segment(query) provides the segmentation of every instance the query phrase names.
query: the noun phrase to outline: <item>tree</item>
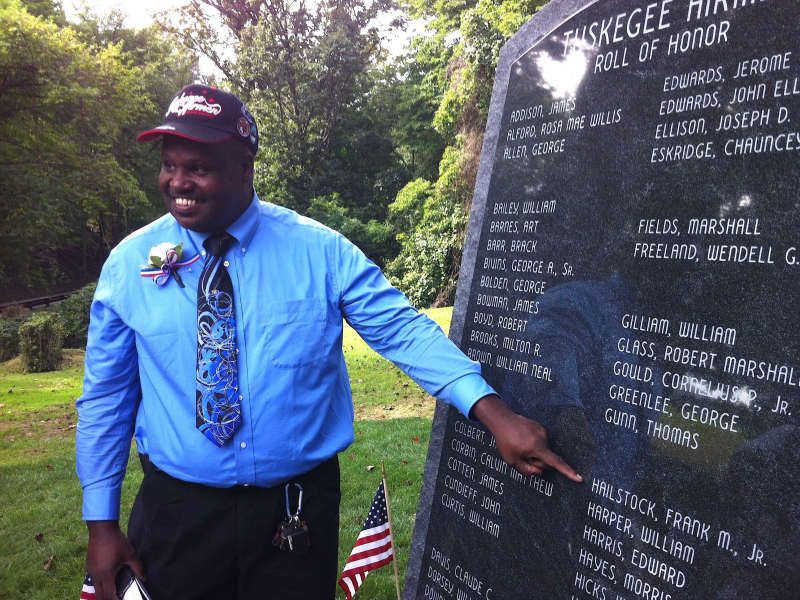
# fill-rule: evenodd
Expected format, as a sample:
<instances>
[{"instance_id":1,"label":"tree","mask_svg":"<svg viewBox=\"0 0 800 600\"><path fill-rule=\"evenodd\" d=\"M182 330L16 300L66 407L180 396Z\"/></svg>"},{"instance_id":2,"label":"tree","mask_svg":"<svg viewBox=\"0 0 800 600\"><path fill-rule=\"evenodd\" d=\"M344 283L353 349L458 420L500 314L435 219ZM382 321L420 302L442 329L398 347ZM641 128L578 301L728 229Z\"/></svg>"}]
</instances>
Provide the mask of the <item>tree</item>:
<instances>
[{"instance_id":1,"label":"tree","mask_svg":"<svg viewBox=\"0 0 800 600\"><path fill-rule=\"evenodd\" d=\"M197 56L166 38L159 26L154 24L142 29L124 27L125 14L118 8L111 9L106 15L98 15L84 2L77 14L78 21L71 25L80 40L89 46L102 48L114 46L120 50L120 60L126 68L135 69L140 77L143 94L149 101L142 111L130 114L125 122L121 123L120 135L113 147L114 156L119 163L136 177L140 189L147 195L148 203L128 215L129 226L136 227L143 225L164 212L162 196L157 184L157 174L160 167L160 156L155 147L136 143L136 134L161 124L170 100L177 90L200 79Z\"/></svg>"},{"instance_id":2,"label":"tree","mask_svg":"<svg viewBox=\"0 0 800 600\"><path fill-rule=\"evenodd\" d=\"M452 305L463 248L463 240L466 229L468 213L464 210L463 187L460 182L463 154L456 145L447 149L440 164L440 176L435 185L421 178L406 185L390 208L390 220L402 232L396 235L402 249L397 258L388 264L387 269L391 282L405 293L411 302L418 307Z\"/></svg>"},{"instance_id":3,"label":"tree","mask_svg":"<svg viewBox=\"0 0 800 600\"><path fill-rule=\"evenodd\" d=\"M437 181L413 181L401 191L390 210L395 215L408 214L411 207L422 216L398 237L402 247L401 254L387 267L393 282L404 291L417 306L444 305L452 302L460 266L467 220L471 205L500 47L546 2L531 0L483 0L464 2L453 0L411 0L412 16L432 18L425 34L414 41L412 55L421 75L417 89L429 98L439 95L439 104L433 119L434 128L450 143L441 159Z\"/></svg>"},{"instance_id":4,"label":"tree","mask_svg":"<svg viewBox=\"0 0 800 600\"><path fill-rule=\"evenodd\" d=\"M261 146L258 160L256 186L261 197L306 213L314 199L338 194L338 203L360 219L385 218L385 208L405 181L382 190L383 173L395 167L394 144L377 130L368 100L374 83L373 70L384 58L378 34L372 23L377 15L395 6L393 0L339 0L313 3L301 0L193 0L174 14L162 14L165 29L196 51L205 53L221 70L232 90L245 100L260 124ZM220 34L208 27L212 19L222 20L236 56L222 56L219 50Z\"/></svg>"},{"instance_id":5,"label":"tree","mask_svg":"<svg viewBox=\"0 0 800 600\"><path fill-rule=\"evenodd\" d=\"M28 12L18 0L0 0L0 140L0 271L7 282L47 287L64 279L83 282L93 279L109 249L137 225L135 215L153 211L139 185L136 158L132 148L133 127L161 112L146 82L147 71L135 65L119 44L98 45L69 27L59 27L55 18L38 17Z\"/></svg>"}]
</instances>

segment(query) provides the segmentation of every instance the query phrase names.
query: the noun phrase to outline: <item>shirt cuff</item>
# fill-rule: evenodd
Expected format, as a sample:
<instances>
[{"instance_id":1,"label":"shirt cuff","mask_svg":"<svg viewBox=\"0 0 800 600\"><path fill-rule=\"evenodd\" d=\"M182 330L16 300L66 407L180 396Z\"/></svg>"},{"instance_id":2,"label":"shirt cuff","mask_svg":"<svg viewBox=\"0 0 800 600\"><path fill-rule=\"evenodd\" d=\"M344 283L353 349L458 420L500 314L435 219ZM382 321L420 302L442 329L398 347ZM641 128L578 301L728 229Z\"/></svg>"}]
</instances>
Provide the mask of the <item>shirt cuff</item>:
<instances>
[{"instance_id":1,"label":"shirt cuff","mask_svg":"<svg viewBox=\"0 0 800 600\"><path fill-rule=\"evenodd\" d=\"M88 521L111 520L119 520L120 516L121 488L110 489L108 488L99 488L97 489L84 489L83 494L83 520Z\"/></svg>"},{"instance_id":2,"label":"shirt cuff","mask_svg":"<svg viewBox=\"0 0 800 600\"><path fill-rule=\"evenodd\" d=\"M446 386L440 393L440 398L456 407L462 414L473 422L478 422L469 416L472 408L480 399L488 395L498 394L481 376L475 373L471 373L463 376Z\"/></svg>"}]
</instances>

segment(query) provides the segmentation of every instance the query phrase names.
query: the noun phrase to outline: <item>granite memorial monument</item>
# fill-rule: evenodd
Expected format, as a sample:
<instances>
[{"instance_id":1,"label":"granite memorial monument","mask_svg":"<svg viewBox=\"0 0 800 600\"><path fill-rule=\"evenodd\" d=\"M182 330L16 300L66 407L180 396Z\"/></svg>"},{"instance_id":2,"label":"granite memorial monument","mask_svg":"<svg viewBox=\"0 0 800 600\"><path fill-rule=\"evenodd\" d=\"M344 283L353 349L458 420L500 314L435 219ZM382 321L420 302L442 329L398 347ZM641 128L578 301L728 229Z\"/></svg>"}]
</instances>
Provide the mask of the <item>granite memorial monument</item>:
<instances>
[{"instance_id":1,"label":"granite memorial monument","mask_svg":"<svg viewBox=\"0 0 800 600\"><path fill-rule=\"evenodd\" d=\"M554 472L524 478L506 465L485 428L443 405L437 407L403 599L460 600L564 599L635 600L798 598L800 585L800 212L800 5L784 0L553 0L504 46L499 62L450 335L473 360L481 361L486 378L514 409L546 425L553 449L586 478L578 485Z\"/></svg>"}]
</instances>

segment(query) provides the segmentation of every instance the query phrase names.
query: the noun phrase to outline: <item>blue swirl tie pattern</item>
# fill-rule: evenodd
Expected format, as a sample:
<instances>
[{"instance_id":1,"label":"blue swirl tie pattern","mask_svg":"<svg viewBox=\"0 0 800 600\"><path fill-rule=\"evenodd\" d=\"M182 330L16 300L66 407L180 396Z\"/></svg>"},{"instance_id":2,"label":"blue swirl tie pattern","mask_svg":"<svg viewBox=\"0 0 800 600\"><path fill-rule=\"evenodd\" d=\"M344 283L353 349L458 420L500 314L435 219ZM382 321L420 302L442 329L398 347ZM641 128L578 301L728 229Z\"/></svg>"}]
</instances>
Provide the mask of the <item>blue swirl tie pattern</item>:
<instances>
[{"instance_id":1,"label":"blue swirl tie pattern","mask_svg":"<svg viewBox=\"0 0 800 600\"><path fill-rule=\"evenodd\" d=\"M241 403L242 397L239 393L236 338L235 308L232 283L222 258L225 252L235 238L225 231L211 235L203 244L208 253L198 287L198 319L197 323L198 339L196 398L196 426L211 442L220 447L230 438L241 423Z\"/></svg>"}]
</instances>

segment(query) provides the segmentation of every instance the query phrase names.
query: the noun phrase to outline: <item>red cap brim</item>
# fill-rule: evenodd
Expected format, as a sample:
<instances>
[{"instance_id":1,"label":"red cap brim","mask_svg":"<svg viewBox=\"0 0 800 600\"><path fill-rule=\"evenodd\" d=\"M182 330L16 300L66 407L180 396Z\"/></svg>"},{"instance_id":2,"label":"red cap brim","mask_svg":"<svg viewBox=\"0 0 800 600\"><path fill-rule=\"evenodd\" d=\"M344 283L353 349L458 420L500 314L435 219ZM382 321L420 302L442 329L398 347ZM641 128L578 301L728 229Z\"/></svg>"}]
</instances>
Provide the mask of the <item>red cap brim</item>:
<instances>
[{"instance_id":1,"label":"red cap brim","mask_svg":"<svg viewBox=\"0 0 800 600\"><path fill-rule=\"evenodd\" d=\"M184 138L203 143L218 143L234 137L229 133L205 127L189 126L184 124L178 127L170 125L163 125L141 133L136 138L138 142L146 142L158 139L166 135L173 135Z\"/></svg>"}]
</instances>

